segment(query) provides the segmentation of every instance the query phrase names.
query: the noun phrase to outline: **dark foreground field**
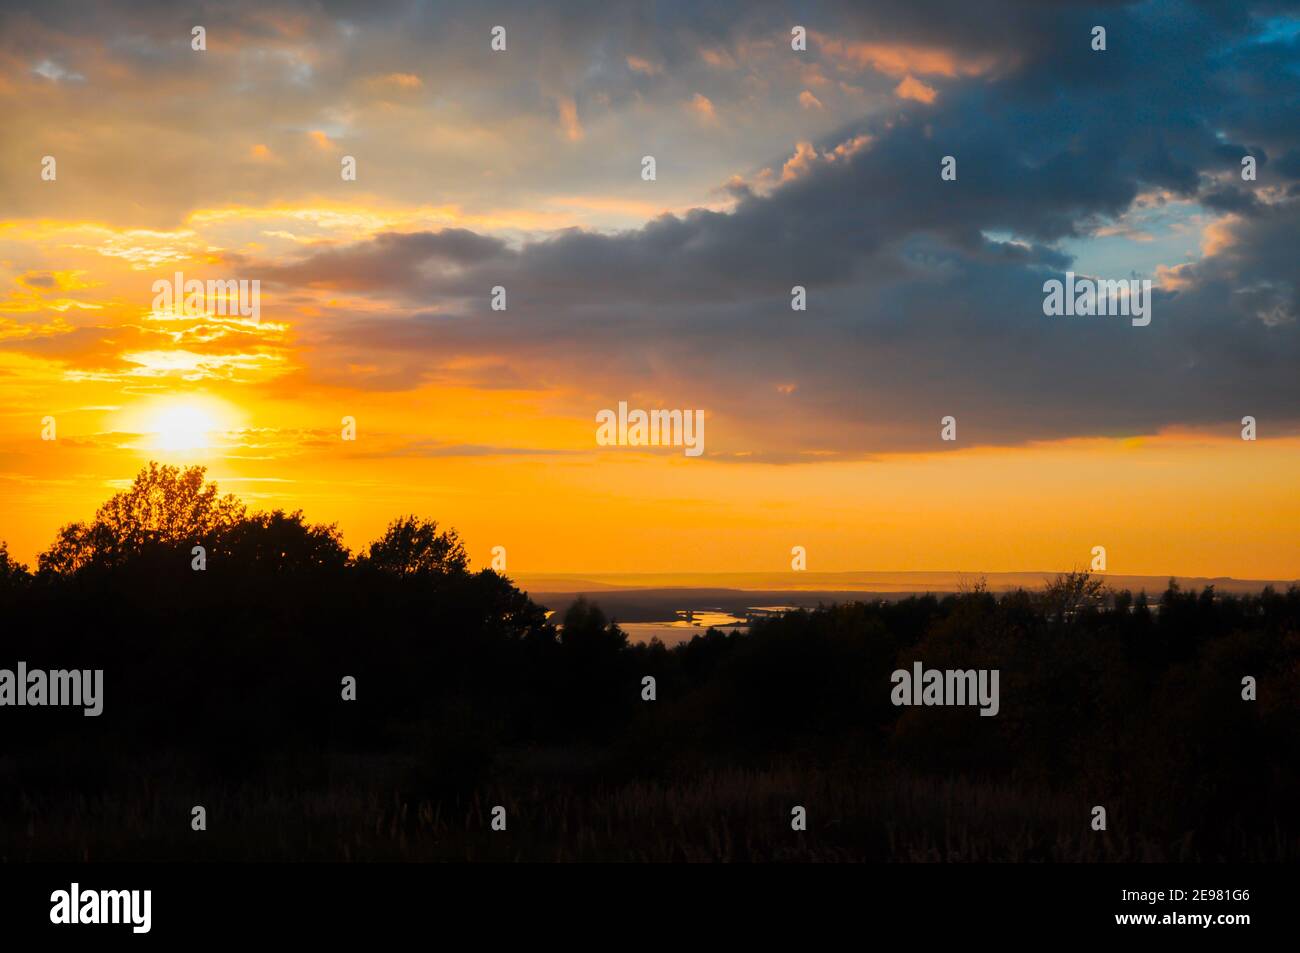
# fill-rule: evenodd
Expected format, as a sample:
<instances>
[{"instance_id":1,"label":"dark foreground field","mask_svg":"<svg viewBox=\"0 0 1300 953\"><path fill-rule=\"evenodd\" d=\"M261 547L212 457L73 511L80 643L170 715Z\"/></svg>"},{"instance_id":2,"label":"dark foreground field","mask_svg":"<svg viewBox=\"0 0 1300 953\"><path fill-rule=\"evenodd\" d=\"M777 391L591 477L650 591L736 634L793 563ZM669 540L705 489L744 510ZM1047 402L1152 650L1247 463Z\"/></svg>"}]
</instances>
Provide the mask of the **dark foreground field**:
<instances>
[{"instance_id":1,"label":"dark foreground field","mask_svg":"<svg viewBox=\"0 0 1300 953\"><path fill-rule=\"evenodd\" d=\"M54 707L0 707L0 859L542 860L1281 861L1300 858L1300 589L1240 596L1169 589L1151 601L1074 574L1043 589L845 604L757 622L748 635L708 634L676 648L633 644L593 603L576 602L558 625L504 577L469 571L458 539L425 521L402 519L362 554L348 553L332 528L306 525L299 514L249 514L216 498L188 474L145 471L133 489L106 504L93 524L68 526L33 573L0 557L0 668L103 669L103 714ZM1001 707L993 718L971 707L895 707L890 675L917 662L936 669L998 669ZM193 807L206 808L206 830L191 829ZM806 809L807 830L792 830L793 808ZM495 806L505 807L505 831L491 829ZM204 545L207 567L194 569L193 546ZM1097 806L1106 808L1106 830L1092 828ZM344 698L344 679L355 679L356 699Z\"/></svg>"},{"instance_id":2,"label":"dark foreground field","mask_svg":"<svg viewBox=\"0 0 1300 953\"><path fill-rule=\"evenodd\" d=\"M1066 793L1030 792L1012 784L908 776L887 765L786 766L767 770L709 769L678 779L579 783L534 773L504 777L462 796L421 797L418 786L382 780L393 767L356 762L329 772L321 786L261 784L205 789L167 775L129 782L108 796L19 797L4 829L3 861L56 860L473 861L724 861L1029 862L1296 861L1300 856L1295 835L1281 828L1214 832L1211 844L1194 832L1150 834L1126 819L1124 799L1109 799L1121 818L1100 834L1086 825L1089 805ZM189 802L200 799L209 808L209 831L189 830ZM806 833L790 830L790 806L807 805L812 813ZM496 804L507 809L507 831L489 831L489 811Z\"/></svg>"}]
</instances>

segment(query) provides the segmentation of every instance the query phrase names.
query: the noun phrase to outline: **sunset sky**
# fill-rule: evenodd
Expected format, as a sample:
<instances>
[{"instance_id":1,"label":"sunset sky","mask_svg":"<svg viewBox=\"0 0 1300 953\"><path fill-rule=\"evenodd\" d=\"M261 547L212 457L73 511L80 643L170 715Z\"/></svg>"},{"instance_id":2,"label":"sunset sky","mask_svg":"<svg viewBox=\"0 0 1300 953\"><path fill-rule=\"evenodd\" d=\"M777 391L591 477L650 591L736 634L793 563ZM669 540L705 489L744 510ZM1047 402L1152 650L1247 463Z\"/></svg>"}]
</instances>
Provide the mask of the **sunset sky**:
<instances>
[{"instance_id":1,"label":"sunset sky","mask_svg":"<svg viewBox=\"0 0 1300 953\"><path fill-rule=\"evenodd\" d=\"M0 534L26 562L152 460L207 465L209 476L256 508L300 508L359 548L408 511L457 528L478 568L504 545L510 572L768 572L789 569L791 546L806 546L809 570L1025 571L1082 568L1101 544L1115 573L1300 578L1300 12L1288 4L923 2L839 3L256 3L8 3L0 19ZM1152 321L1043 315L1043 282L1066 273L1153 281ZM706 453L694 459L678 448L597 446L595 414L618 405L704 410ZM174 276L261 281L261 318L155 313L152 283ZM807 287L807 311L791 311L791 286ZM939 439L943 416L956 417L958 440ZM793 26L807 27L807 51L791 50ZM492 287L507 288L508 310L491 310ZM957 180L940 180L943 156L956 157ZM1091 49L1092 26L1106 26L1107 50ZM1240 439L1245 415L1257 418L1258 440ZM507 50L490 50L493 26L505 26ZM342 157L356 157L356 181L342 180ZM191 49L193 26L206 28L206 51ZM356 418L356 441L341 440L343 417ZM1245 155L1257 158L1257 179L1242 181ZM43 156L57 160L55 181L41 179ZM641 178L645 155L656 157L657 179Z\"/></svg>"}]
</instances>

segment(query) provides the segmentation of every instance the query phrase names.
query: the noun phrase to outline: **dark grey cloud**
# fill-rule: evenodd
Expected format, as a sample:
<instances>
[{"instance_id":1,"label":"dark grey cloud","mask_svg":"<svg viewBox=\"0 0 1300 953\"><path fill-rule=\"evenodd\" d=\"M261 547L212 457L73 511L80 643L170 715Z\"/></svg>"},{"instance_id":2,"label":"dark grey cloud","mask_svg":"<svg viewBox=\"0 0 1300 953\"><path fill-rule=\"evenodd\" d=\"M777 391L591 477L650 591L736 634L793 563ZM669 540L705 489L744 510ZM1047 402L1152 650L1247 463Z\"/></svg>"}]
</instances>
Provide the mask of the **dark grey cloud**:
<instances>
[{"instance_id":1,"label":"dark grey cloud","mask_svg":"<svg viewBox=\"0 0 1300 953\"><path fill-rule=\"evenodd\" d=\"M1052 12L1018 6L1009 34L976 30L973 37L1018 44L1025 54L1018 71L949 88L934 107L912 105L846 127L819 145L823 152L865 134L873 143L844 160L815 162L807 173L764 196L742 187L734 211L665 216L621 235L570 230L521 247L471 242L463 233L389 237L310 257L280 274L300 282L366 274L369 289L406 300L409 314L385 320L343 319L318 332L328 345L395 355L408 385L448 373L441 356L505 354L538 384L577 379L596 397L633 384L671 403L708 407L763 451L762 421L789 455L822 448L858 454L913 446L948 412L959 417L963 444L1150 432L1171 424L1233 428L1244 413L1269 419L1274 432L1294 430L1300 420L1295 249L1300 235L1300 212L1284 162L1270 166L1268 155L1289 153L1300 96L1300 52L1295 39L1269 39L1270 6L1254 16L1188 4L1106 8L1111 49L1095 55L1078 38L1098 13L1064 4ZM1041 284L1072 264L1055 242L1086 236L1152 189L1165 189L1217 213L1234 213L1230 244L1197 265L1184 267L1171 290L1156 292L1152 326L1137 329L1121 318L1045 318ZM917 41L953 42L961 31L958 23L914 21ZM1260 181L1243 183L1237 174L1246 151L1260 158ZM500 283L510 292L508 313L488 311L488 289ZM809 288L809 312L789 311L789 289L796 283ZM940 181L939 159L957 156L958 182ZM474 249L445 268L450 242Z\"/></svg>"},{"instance_id":2,"label":"dark grey cloud","mask_svg":"<svg viewBox=\"0 0 1300 953\"><path fill-rule=\"evenodd\" d=\"M699 46L781 36L795 19L844 42L907 43L996 58L990 75L933 78L941 93L934 104L902 102L849 123L816 144L820 153L867 136L872 144L833 161L821 160L771 192L732 184L735 208L664 216L617 235L570 230L518 246L465 230L385 235L348 247L314 250L293 264L257 267L269 285L336 287L401 303L384 319L331 313L298 329L309 346L383 368L360 385L395 390L429 380L465 381L480 386L573 386L604 407L636 390L670 405L705 407L728 424L710 429L710 448L788 455L824 449L859 454L924 446L944 413L958 416L962 444L1149 432L1171 424L1234 426L1248 412L1282 433L1300 424L1295 248L1300 237L1300 53L1293 3L887 2L877 4L727 5L613 3L483 6L405 4L266 6L271 12L322 10L363 30L399 31L409 44L393 56L396 70L426 41L444 66L478 76L487 27L509 20L513 48L491 83L465 93L526 110L547 110L556 88L632 103L698 60ZM1155 189L1235 217L1225 228L1232 240L1156 296L1151 326L1137 329L1118 318L1047 318L1042 313L1042 282L1072 266L1060 242L1087 237ZM662 78L627 69L629 52L653 58ZM790 312L789 291L796 283L809 289L809 311ZM1087 41L1092 25L1107 26L1108 51L1093 53ZM1245 153L1259 159L1259 181L1243 183L1238 174ZM491 312L488 292L498 284L508 288L509 311ZM939 160L957 157L958 181L940 181ZM780 168L785 155L754 156L753 169ZM270 17L264 30L287 29Z\"/></svg>"},{"instance_id":3,"label":"dark grey cloud","mask_svg":"<svg viewBox=\"0 0 1300 953\"><path fill-rule=\"evenodd\" d=\"M506 244L499 239L479 235L465 229L447 229L434 233L386 233L363 245L340 249L332 248L316 252L301 263L278 267L264 266L258 271L266 280L301 286L325 285L350 290L380 290L410 286L421 279L433 283L445 280L448 273L497 259L507 253Z\"/></svg>"}]
</instances>

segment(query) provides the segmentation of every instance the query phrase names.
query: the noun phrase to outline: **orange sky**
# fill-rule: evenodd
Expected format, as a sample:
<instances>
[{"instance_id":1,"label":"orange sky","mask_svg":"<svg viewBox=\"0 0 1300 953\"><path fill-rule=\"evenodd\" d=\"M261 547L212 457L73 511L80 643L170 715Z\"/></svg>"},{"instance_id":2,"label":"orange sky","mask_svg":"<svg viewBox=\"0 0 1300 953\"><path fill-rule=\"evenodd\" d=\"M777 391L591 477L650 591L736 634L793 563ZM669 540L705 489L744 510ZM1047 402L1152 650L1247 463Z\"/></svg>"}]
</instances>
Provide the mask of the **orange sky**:
<instances>
[{"instance_id":1,"label":"orange sky","mask_svg":"<svg viewBox=\"0 0 1300 953\"><path fill-rule=\"evenodd\" d=\"M190 58L187 32L156 38L175 67L162 100L150 64L95 35L31 30L32 52L4 45L0 103L12 117L0 157L11 214L0 226L0 539L30 562L63 523L83 518L149 460L207 465L211 477L255 507L303 508L312 521L337 522L354 550L410 511L458 528L477 567L504 545L510 572L758 572L789 568L791 546L805 546L810 570L1040 571L1084 567L1101 544L1113 573L1300 578L1300 442L1293 423L1262 413L1258 441L1240 440L1238 419L1258 406L1231 402L1193 420L1127 416L1115 393L1131 383L1097 380L1098 421L1064 397L1057 418L1033 416L1063 367L1060 356L1031 350L1041 317L1008 335L1005 362L951 386L898 338L893 321L951 320L912 298L853 296L849 279L932 267L955 247L938 240L901 264L877 264L875 246L843 273L811 274L809 323L826 358L795 356L786 282L751 309L735 287L695 288L691 270L643 279L618 256L625 245L651 257L679 229L727 226L732 216L869 162L913 116L927 123L963 83L992 82L1022 62L1022 50L945 50L940 42L888 41L815 31L809 56L792 60L784 37L697 40L675 71L653 49L632 48L595 68L569 47L546 59L522 50L514 60L428 56L339 26L271 15L214 37L206 61ZM1114 273L1137 257L1175 294L1197 288L1246 246L1241 218L1211 212L1190 198L1147 189L1070 253ZM705 411L708 453L689 459L677 448L597 447L594 413L618 403ZM184 277L262 279L260 318L164 315L153 310L153 281ZM835 390L915 360L925 392ZM1117 325L1070 347L1117 353L1168 331L1162 311L1148 336ZM507 315L487 308L491 276L479 262L518 274ZM997 392L1000 377L1021 357L1038 390ZM770 266L736 252L718 263L761 282ZM596 300L583 281L626 281L629 299ZM1030 245L991 226L984 238L1012 257ZM940 408L959 417L958 444L938 440ZM855 372L833 334L879 363ZM1149 402L1167 383L1131 381L1133 404ZM639 177L642 153L660 154L661 182ZM338 164L346 154L359 157L358 181L342 182ZM881 323L873 333L848 328L855 308ZM499 90L481 82L486 63L505 63ZM45 154L58 157L57 181L39 179ZM586 236L600 240L565 262L560 253ZM1268 185L1260 201L1285 208L1284 191ZM357 420L356 442L341 440L342 418ZM664 317L659 343L636 336ZM44 418L54 417L58 439L41 440ZM878 119L870 134L846 124Z\"/></svg>"},{"instance_id":2,"label":"orange sky","mask_svg":"<svg viewBox=\"0 0 1300 953\"><path fill-rule=\"evenodd\" d=\"M1093 545L1106 546L1109 570L1128 574L1231 575L1241 578L1295 578L1300 504L1293 487L1272 477L1300 465L1300 439L1248 442L1173 435L1135 440L1081 439L1023 448L892 455L874 461L779 465L690 460L669 448L593 448L588 421L549 416L532 394L427 388L387 401L336 390L309 400L244 397L239 386L167 389L158 394L124 397L119 386L85 381L74 386L37 387L58 422L58 440L43 443L36 414L5 416L5 457L22 463L24 473L5 472L5 534L15 554L27 559L48 544L61 522L83 517L148 459L208 465L212 478L256 507L302 507L313 521L337 521L353 548L374 537L393 515L410 511L438 518L463 533L476 566L488 565L492 546L506 546L509 569L516 572L769 571L789 568L791 546L805 546L810 570L874 569L996 571L1065 569L1088 564ZM425 437L457 447L473 440L538 447L533 455L456 455L430 458L388 450ZM358 418L358 440L345 444L332 424L346 413ZM229 431L201 432L203 416ZM172 408L196 409L197 424Z\"/></svg>"}]
</instances>

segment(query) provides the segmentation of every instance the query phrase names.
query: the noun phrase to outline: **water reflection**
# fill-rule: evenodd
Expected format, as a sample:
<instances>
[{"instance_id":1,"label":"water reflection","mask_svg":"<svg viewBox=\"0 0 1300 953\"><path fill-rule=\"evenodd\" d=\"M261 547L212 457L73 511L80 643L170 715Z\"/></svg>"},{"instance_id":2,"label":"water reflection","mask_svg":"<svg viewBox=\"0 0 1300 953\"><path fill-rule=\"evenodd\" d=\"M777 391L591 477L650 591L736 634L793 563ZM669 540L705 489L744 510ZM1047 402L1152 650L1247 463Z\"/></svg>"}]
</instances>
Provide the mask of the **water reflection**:
<instances>
[{"instance_id":1,"label":"water reflection","mask_svg":"<svg viewBox=\"0 0 1300 953\"><path fill-rule=\"evenodd\" d=\"M630 641L644 643L656 638L670 646L685 642L713 627L725 632L745 632L752 620L763 616L777 614L790 608L785 606L748 607L742 615L714 608L694 608L677 610L675 619L668 621L638 622L619 622L620 628L627 632Z\"/></svg>"}]
</instances>

